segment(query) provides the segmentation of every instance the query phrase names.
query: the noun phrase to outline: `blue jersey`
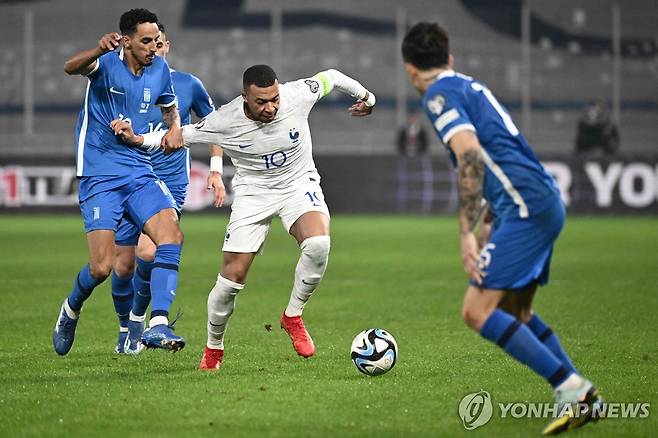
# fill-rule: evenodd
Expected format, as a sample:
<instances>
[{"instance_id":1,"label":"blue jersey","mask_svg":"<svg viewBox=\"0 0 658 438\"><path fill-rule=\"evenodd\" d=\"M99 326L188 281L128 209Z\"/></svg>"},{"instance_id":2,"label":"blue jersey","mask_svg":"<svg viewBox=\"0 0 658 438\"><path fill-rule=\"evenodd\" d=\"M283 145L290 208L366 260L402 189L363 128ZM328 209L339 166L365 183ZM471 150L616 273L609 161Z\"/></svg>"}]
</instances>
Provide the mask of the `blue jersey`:
<instances>
[{"instance_id":1,"label":"blue jersey","mask_svg":"<svg viewBox=\"0 0 658 438\"><path fill-rule=\"evenodd\" d=\"M464 130L471 130L476 134L481 145L485 171L483 195L488 202L495 218L516 217L524 218L541 212L552 205L559 196L559 191L554 180L543 167L507 112L487 87L469 77L450 70L442 73L428 89L423 99L423 106L434 127L442 141L448 148L454 166L457 160L449 145L449 141L455 133Z\"/></svg>"},{"instance_id":2,"label":"blue jersey","mask_svg":"<svg viewBox=\"0 0 658 438\"><path fill-rule=\"evenodd\" d=\"M102 56L97 61L96 68L89 74L85 100L79 116L76 128L77 160L77 177L103 176L110 180L119 180L123 177L128 176L135 178L143 174L153 174L149 156L140 148L128 147L116 137L110 127L110 122L115 119L129 119L136 134L149 133L149 111L155 105L167 106L174 105L176 101L169 68L165 60L156 56L151 65L145 67L139 76L135 76L123 61L123 52L112 51ZM108 185L103 189L112 189Z\"/></svg>"},{"instance_id":3,"label":"blue jersey","mask_svg":"<svg viewBox=\"0 0 658 438\"><path fill-rule=\"evenodd\" d=\"M202 119L214 110L213 102L200 80L190 73L171 70L171 75L178 101L178 108L181 120L181 125L191 124L191 110ZM189 184L189 150L186 146L168 155L159 150L152 154L151 162L156 175L170 187ZM150 110L150 128L154 131L166 128L162 119L161 111L157 108Z\"/></svg>"}]
</instances>

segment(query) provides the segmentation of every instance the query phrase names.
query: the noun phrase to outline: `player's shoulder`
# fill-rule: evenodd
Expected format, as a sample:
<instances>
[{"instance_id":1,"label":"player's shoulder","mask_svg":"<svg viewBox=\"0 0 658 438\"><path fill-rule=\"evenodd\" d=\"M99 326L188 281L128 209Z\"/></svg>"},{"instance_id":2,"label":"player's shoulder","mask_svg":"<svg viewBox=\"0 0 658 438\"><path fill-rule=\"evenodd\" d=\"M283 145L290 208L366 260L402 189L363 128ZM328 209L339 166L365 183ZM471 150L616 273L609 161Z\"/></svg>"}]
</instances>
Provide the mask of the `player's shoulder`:
<instances>
[{"instance_id":1,"label":"player's shoulder","mask_svg":"<svg viewBox=\"0 0 658 438\"><path fill-rule=\"evenodd\" d=\"M184 71L173 69L171 69L171 73L172 79L176 80L185 81L193 83L196 82L200 82L200 81L196 76L191 73Z\"/></svg>"},{"instance_id":2,"label":"player's shoulder","mask_svg":"<svg viewBox=\"0 0 658 438\"><path fill-rule=\"evenodd\" d=\"M434 113L438 114L437 110L440 105L442 109L448 99L453 105L458 103L464 99L471 87L470 84L474 82L472 77L451 70L441 73L436 79L428 88L423 99L423 104Z\"/></svg>"},{"instance_id":3,"label":"player's shoulder","mask_svg":"<svg viewBox=\"0 0 658 438\"><path fill-rule=\"evenodd\" d=\"M308 77L286 82L281 85L281 89L285 92L295 93L299 94L300 93L306 94L315 95L321 92L321 86L319 82L316 78L312 77Z\"/></svg>"}]
</instances>

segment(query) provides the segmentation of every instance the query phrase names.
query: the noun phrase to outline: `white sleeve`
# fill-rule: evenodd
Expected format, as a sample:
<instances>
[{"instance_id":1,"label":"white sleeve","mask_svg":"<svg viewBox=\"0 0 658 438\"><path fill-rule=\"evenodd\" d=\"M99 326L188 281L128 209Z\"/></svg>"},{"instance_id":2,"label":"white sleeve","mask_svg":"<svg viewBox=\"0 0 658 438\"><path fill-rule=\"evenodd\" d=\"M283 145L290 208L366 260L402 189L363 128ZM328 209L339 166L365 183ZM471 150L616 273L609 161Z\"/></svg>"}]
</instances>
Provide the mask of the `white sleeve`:
<instances>
[{"instance_id":1,"label":"white sleeve","mask_svg":"<svg viewBox=\"0 0 658 438\"><path fill-rule=\"evenodd\" d=\"M203 144L215 144L220 145L223 141L225 136L222 131L222 121L225 117L220 114L220 110L215 110L208 115L208 116L197 123L183 126L183 137L185 145L200 143Z\"/></svg>"},{"instance_id":2,"label":"white sleeve","mask_svg":"<svg viewBox=\"0 0 658 438\"><path fill-rule=\"evenodd\" d=\"M363 101L369 106L374 106L376 100L374 94L366 89L366 88L357 81L337 70L333 69L328 70L317 73L314 77L320 83L322 88L321 97L323 97L331 92L335 88L346 94Z\"/></svg>"}]
</instances>

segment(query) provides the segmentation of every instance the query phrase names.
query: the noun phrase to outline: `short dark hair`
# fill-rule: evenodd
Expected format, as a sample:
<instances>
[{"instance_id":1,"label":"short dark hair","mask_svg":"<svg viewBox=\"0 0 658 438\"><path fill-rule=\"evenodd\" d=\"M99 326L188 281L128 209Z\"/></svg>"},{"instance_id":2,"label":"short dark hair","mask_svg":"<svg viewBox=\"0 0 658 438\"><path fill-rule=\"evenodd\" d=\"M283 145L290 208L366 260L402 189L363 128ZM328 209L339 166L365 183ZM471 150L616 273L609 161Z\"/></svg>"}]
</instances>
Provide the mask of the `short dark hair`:
<instances>
[{"instance_id":1,"label":"short dark hair","mask_svg":"<svg viewBox=\"0 0 658 438\"><path fill-rule=\"evenodd\" d=\"M122 35L131 35L135 33L139 24L146 23L159 23L157 15L149 10L141 8L135 8L137 9L132 9L122 14L120 18L119 27Z\"/></svg>"},{"instance_id":2,"label":"short dark hair","mask_svg":"<svg viewBox=\"0 0 658 438\"><path fill-rule=\"evenodd\" d=\"M245 70L243 77L243 86L245 90L251 85L262 88L273 86L277 78L276 74L274 71L269 65L254 65Z\"/></svg>"},{"instance_id":3,"label":"short dark hair","mask_svg":"<svg viewBox=\"0 0 658 438\"><path fill-rule=\"evenodd\" d=\"M404 61L413 65L422 70L445 66L448 62L450 53L449 48L449 38L446 30L435 23L423 22L419 22L410 28L404 38L402 45L402 56Z\"/></svg>"},{"instance_id":4,"label":"short dark hair","mask_svg":"<svg viewBox=\"0 0 658 438\"><path fill-rule=\"evenodd\" d=\"M167 32L165 30L165 26L160 22L158 22L158 29L163 33Z\"/></svg>"}]
</instances>

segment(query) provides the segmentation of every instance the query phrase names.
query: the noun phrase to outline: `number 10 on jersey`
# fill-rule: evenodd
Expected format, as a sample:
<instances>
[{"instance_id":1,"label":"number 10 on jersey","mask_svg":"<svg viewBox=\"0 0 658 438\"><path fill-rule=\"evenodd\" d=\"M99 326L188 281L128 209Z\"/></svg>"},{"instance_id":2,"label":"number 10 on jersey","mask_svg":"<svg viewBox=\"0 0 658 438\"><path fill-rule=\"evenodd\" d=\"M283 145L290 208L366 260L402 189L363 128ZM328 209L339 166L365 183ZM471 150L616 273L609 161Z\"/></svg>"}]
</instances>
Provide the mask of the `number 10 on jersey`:
<instances>
[{"instance_id":1,"label":"number 10 on jersey","mask_svg":"<svg viewBox=\"0 0 658 438\"><path fill-rule=\"evenodd\" d=\"M286 153L282 151L278 151L271 154L262 155L261 157L263 158L267 169L274 168L272 167L278 168L283 166L287 159Z\"/></svg>"}]
</instances>

